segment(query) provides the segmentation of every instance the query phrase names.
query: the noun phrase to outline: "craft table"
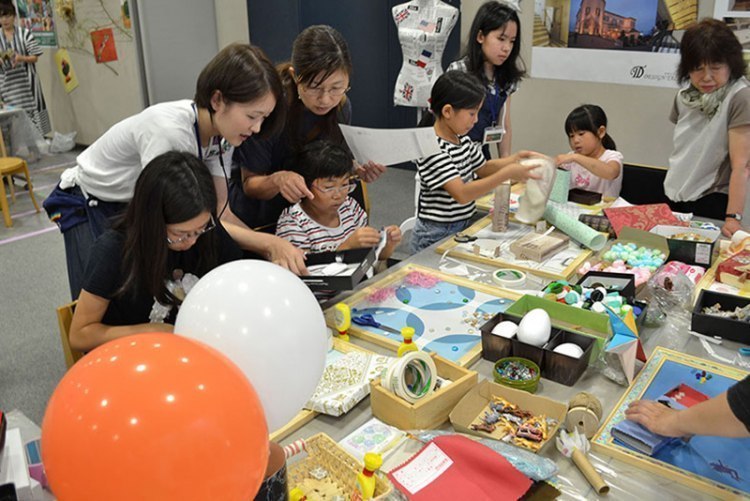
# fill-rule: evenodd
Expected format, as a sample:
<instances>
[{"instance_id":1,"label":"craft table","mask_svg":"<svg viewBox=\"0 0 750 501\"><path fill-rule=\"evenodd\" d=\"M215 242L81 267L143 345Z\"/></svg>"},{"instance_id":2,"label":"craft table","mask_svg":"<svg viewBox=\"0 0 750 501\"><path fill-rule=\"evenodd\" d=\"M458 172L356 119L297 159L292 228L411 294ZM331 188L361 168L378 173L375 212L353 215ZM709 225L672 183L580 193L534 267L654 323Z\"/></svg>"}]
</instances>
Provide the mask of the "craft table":
<instances>
[{"instance_id":1,"label":"craft table","mask_svg":"<svg viewBox=\"0 0 750 501\"><path fill-rule=\"evenodd\" d=\"M678 483L593 451L588 457L610 487L607 499L713 499ZM537 394L566 403L576 394L582 391L593 393L602 401L604 421L627 388L608 379L590 366L574 387L568 387L542 378ZM337 418L321 414L280 441L282 445L323 432L338 441L372 418L369 396L346 414ZM664 346L671 349L715 361L696 337L689 334L689 313L687 323L671 329L666 325L658 329L644 329L641 334L647 357L656 346ZM555 461L559 469L557 488L563 493L559 499L596 499L598 496L574 464L556 451L554 444L550 443L541 451L542 455ZM383 273L390 274L408 264L416 264L437 270L441 256L434 251L438 243L405 260ZM387 471L399 465L420 449L420 444L413 440L408 440L386 458L382 471ZM726 358L734 359L740 344L725 340L721 345L709 345L718 354ZM469 368L478 372L480 379L492 379L493 363L481 359ZM351 341L377 353L386 353L384 348L354 337ZM351 295L354 291L341 294L325 305L324 309ZM360 284L357 291L384 277L380 274ZM486 273L474 279L483 283L492 284L490 274ZM441 429L452 430L450 423L446 422ZM489 267L472 263L480 268L491 271Z\"/></svg>"}]
</instances>

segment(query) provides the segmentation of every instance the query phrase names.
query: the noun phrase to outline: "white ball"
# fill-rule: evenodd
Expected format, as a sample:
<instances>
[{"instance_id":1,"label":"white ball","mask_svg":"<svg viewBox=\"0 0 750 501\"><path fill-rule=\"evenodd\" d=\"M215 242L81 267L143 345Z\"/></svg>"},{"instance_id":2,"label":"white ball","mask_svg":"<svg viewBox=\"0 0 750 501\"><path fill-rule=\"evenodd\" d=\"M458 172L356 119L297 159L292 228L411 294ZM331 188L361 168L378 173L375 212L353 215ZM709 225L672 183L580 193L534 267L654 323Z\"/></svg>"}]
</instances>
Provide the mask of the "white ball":
<instances>
[{"instance_id":1,"label":"white ball","mask_svg":"<svg viewBox=\"0 0 750 501\"><path fill-rule=\"evenodd\" d=\"M538 308L530 311L524 316L518 326L517 336L519 341L536 346L542 347L549 339L551 332L551 321L547 312L542 309Z\"/></svg>"},{"instance_id":2,"label":"white ball","mask_svg":"<svg viewBox=\"0 0 750 501\"><path fill-rule=\"evenodd\" d=\"M584 351L581 347L574 343L564 343L557 346L553 351L573 358L579 358L583 355Z\"/></svg>"},{"instance_id":3,"label":"white ball","mask_svg":"<svg viewBox=\"0 0 750 501\"><path fill-rule=\"evenodd\" d=\"M509 339L514 337L518 330L518 325L513 322L509 321L502 321L495 326L492 330L492 334L505 338Z\"/></svg>"}]
</instances>

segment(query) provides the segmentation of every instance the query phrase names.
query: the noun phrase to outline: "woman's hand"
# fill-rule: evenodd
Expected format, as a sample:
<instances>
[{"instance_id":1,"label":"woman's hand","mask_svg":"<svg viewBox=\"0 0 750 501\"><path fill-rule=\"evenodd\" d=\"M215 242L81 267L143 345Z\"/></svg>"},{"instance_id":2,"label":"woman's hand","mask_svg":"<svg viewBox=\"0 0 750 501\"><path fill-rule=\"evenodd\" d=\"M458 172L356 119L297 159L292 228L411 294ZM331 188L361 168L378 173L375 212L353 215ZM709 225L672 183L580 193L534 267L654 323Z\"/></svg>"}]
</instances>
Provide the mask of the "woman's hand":
<instances>
[{"instance_id":1,"label":"woman's hand","mask_svg":"<svg viewBox=\"0 0 750 501\"><path fill-rule=\"evenodd\" d=\"M284 268L299 276L309 274L305 264L305 253L286 240L277 237L269 244L267 258L271 262Z\"/></svg>"},{"instance_id":2,"label":"woman's hand","mask_svg":"<svg viewBox=\"0 0 750 501\"><path fill-rule=\"evenodd\" d=\"M643 400L639 400L631 403L625 412L626 418L640 424L650 431L663 436L672 437L679 437L685 435L680 430L678 425L679 421L679 412L655 401Z\"/></svg>"},{"instance_id":3,"label":"woman's hand","mask_svg":"<svg viewBox=\"0 0 750 501\"><path fill-rule=\"evenodd\" d=\"M371 161L369 161L361 165L357 164L355 169L357 176L365 182L369 183L373 182L379 178L388 168L384 165L375 163Z\"/></svg>"},{"instance_id":4,"label":"woman's hand","mask_svg":"<svg viewBox=\"0 0 750 501\"><path fill-rule=\"evenodd\" d=\"M313 193L308 189L304 179L300 174L290 171L279 171L270 175L279 192L287 201L294 204L300 202L302 198L307 198L314 199Z\"/></svg>"},{"instance_id":5,"label":"woman's hand","mask_svg":"<svg viewBox=\"0 0 750 501\"><path fill-rule=\"evenodd\" d=\"M739 221L733 218L726 218L721 230L722 234L727 238L731 238L733 234L737 231L743 229Z\"/></svg>"}]
</instances>

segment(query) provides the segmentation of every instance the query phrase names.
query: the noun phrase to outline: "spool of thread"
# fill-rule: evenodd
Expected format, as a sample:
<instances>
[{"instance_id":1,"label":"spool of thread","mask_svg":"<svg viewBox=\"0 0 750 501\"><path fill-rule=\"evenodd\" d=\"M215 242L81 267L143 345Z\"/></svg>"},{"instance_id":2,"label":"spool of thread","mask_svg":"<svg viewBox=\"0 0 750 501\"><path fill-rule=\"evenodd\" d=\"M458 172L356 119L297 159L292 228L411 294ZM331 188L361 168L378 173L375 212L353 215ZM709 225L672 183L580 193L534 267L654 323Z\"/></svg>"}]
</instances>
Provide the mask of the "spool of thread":
<instances>
[{"instance_id":1,"label":"spool of thread","mask_svg":"<svg viewBox=\"0 0 750 501\"><path fill-rule=\"evenodd\" d=\"M493 281L502 287L514 289L515 288L522 288L525 286L527 277L525 273L521 271L512 269L497 269L492 274Z\"/></svg>"},{"instance_id":2,"label":"spool of thread","mask_svg":"<svg viewBox=\"0 0 750 501\"><path fill-rule=\"evenodd\" d=\"M603 413L602 405L599 399L595 395L585 392L580 392L570 400L568 405L569 409L566 416L565 425L567 430L572 433L574 429L578 429L579 433L583 434L589 439L594 436L599 428Z\"/></svg>"},{"instance_id":3,"label":"spool of thread","mask_svg":"<svg viewBox=\"0 0 750 501\"><path fill-rule=\"evenodd\" d=\"M410 351L399 358L384 371L381 381L382 386L408 402L413 404L419 400L428 396L433 393L438 374L434 361L427 353L420 351Z\"/></svg>"}]
</instances>

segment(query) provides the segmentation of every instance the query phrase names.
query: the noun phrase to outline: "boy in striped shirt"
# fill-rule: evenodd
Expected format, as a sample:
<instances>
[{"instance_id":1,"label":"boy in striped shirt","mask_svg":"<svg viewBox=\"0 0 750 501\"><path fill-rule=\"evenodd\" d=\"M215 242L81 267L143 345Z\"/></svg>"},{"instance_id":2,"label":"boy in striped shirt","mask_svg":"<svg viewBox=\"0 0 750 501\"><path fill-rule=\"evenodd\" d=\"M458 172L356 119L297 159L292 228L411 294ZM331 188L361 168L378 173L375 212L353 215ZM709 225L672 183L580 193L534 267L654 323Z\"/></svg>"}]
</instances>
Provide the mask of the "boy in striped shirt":
<instances>
[{"instance_id":1,"label":"boy in striped shirt","mask_svg":"<svg viewBox=\"0 0 750 501\"><path fill-rule=\"evenodd\" d=\"M310 253L372 247L376 246L380 239L380 231L368 226L367 214L354 199L348 196L356 187L352 179L353 164L349 153L341 147L328 141L316 141L305 146L300 153L297 163L299 174L303 176L306 184L313 195L284 210L278 220L276 235L289 241L297 247ZM386 260L401 241L401 233L398 226L389 226L385 228L387 238L386 244L380 255L380 260Z\"/></svg>"}]
</instances>

